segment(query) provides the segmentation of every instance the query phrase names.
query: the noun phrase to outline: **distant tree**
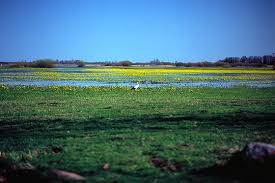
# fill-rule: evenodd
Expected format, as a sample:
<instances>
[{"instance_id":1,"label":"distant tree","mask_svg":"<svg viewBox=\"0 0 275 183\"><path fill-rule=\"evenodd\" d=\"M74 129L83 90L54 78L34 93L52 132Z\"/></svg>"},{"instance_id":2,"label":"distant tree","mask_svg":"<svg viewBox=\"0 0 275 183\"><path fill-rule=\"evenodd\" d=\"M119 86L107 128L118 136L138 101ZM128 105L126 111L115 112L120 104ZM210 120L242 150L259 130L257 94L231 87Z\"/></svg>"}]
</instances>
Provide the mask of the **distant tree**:
<instances>
[{"instance_id":1,"label":"distant tree","mask_svg":"<svg viewBox=\"0 0 275 183\"><path fill-rule=\"evenodd\" d=\"M54 67L54 66L56 62L54 60L48 59L38 59L40 60L36 60L32 62L20 61L22 62L16 62L16 63L11 65L11 67L27 67L42 68L50 68Z\"/></svg>"},{"instance_id":2,"label":"distant tree","mask_svg":"<svg viewBox=\"0 0 275 183\"><path fill-rule=\"evenodd\" d=\"M84 67L86 65L84 61L78 60L75 61L75 62L78 67Z\"/></svg>"},{"instance_id":3,"label":"distant tree","mask_svg":"<svg viewBox=\"0 0 275 183\"><path fill-rule=\"evenodd\" d=\"M13 67L18 68L19 67L20 68L25 67L29 67L30 65L30 63L25 61L20 61L22 62L17 62L11 65L10 67Z\"/></svg>"},{"instance_id":4,"label":"distant tree","mask_svg":"<svg viewBox=\"0 0 275 183\"><path fill-rule=\"evenodd\" d=\"M183 67L184 65L184 63L180 62L175 62L175 66L178 67Z\"/></svg>"},{"instance_id":5,"label":"distant tree","mask_svg":"<svg viewBox=\"0 0 275 183\"><path fill-rule=\"evenodd\" d=\"M132 62L127 60L123 61L121 61L114 65L119 66L127 66L125 67L130 66L132 65Z\"/></svg>"},{"instance_id":6,"label":"distant tree","mask_svg":"<svg viewBox=\"0 0 275 183\"><path fill-rule=\"evenodd\" d=\"M247 60L248 63L261 63L262 61L262 57L260 56L249 56Z\"/></svg>"},{"instance_id":7,"label":"distant tree","mask_svg":"<svg viewBox=\"0 0 275 183\"><path fill-rule=\"evenodd\" d=\"M229 65L230 64L220 61L216 62L213 64L218 67L225 67Z\"/></svg>"},{"instance_id":8,"label":"distant tree","mask_svg":"<svg viewBox=\"0 0 275 183\"><path fill-rule=\"evenodd\" d=\"M226 57L224 60L225 61L223 62L232 63L240 62L240 58L238 57Z\"/></svg>"},{"instance_id":9,"label":"distant tree","mask_svg":"<svg viewBox=\"0 0 275 183\"><path fill-rule=\"evenodd\" d=\"M29 64L30 67L39 68L53 68L55 66L56 62L54 60L50 59L38 59L40 60L36 60L34 61Z\"/></svg>"},{"instance_id":10,"label":"distant tree","mask_svg":"<svg viewBox=\"0 0 275 183\"><path fill-rule=\"evenodd\" d=\"M161 61L159 59L155 59L149 63L152 65L160 65Z\"/></svg>"},{"instance_id":11,"label":"distant tree","mask_svg":"<svg viewBox=\"0 0 275 183\"><path fill-rule=\"evenodd\" d=\"M107 66L111 66L115 63L108 61L106 61L102 63L104 64L102 65Z\"/></svg>"},{"instance_id":12,"label":"distant tree","mask_svg":"<svg viewBox=\"0 0 275 183\"><path fill-rule=\"evenodd\" d=\"M165 61L160 61L159 59L155 59L149 63L151 64L149 65L174 65L176 64L171 62Z\"/></svg>"},{"instance_id":13,"label":"distant tree","mask_svg":"<svg viewBox=\"0 0 275 183\"><path fill-rule=\"evenodd\" d=\"M248 61L246 60L249 59L245 56L242 56L240 60L240 62L244 63Z\"/></svg>"}]
</instances>

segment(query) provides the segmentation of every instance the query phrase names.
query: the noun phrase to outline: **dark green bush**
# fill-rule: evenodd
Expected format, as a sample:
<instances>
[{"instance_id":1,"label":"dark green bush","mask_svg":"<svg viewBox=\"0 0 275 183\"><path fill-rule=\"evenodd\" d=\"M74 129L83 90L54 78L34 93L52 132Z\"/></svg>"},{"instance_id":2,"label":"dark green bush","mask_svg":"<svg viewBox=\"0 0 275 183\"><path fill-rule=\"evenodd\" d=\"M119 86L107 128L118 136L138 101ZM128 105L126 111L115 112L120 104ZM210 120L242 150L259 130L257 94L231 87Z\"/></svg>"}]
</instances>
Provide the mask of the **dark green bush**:
<instances>
[{"instance_id":1,"label":"dark green bush","mask_svg":"<svg viewBox=\"0 0 275 183\"><path fill-rule=\"evenodd\" d=\"M18 68L25 67L29 67L30 63L25 61L21 61L23 62L17 62L9 66L12 67L18 67L16 68L20 67Z\"/></svg>"},{"instance_id":2,"label":"dark green bush","mask_svg":"<svg viewBox=\"0 0 275 183\"><path fill-rule=\"evenodd\" d=\"M128 61L121 61L117 63L117 66L131 66L132 64L132 62Z\"/></svg>"},{"instance_id":3,"label":"dark green bush","mask_svg":"<svg viewBox=\"0 0 275 183\"><path fill-rule=\"evenodd\" d=\"M30 63L30 67L39 68L52 68L54 67L56 62L54 60L48 59L39 59L41 60L37 60Z\"/></svg>"},{"instance_id":4,"label":"dark green bush","mask_svg":"<svg viewBox=\"0 0 275 183\"><path fill-rule=\"evenodd\" d=\"M84 67L86 65L85 62L81 61L82 60L78 60L75 62L78 67Z\"/></svg>"}]
</instances>

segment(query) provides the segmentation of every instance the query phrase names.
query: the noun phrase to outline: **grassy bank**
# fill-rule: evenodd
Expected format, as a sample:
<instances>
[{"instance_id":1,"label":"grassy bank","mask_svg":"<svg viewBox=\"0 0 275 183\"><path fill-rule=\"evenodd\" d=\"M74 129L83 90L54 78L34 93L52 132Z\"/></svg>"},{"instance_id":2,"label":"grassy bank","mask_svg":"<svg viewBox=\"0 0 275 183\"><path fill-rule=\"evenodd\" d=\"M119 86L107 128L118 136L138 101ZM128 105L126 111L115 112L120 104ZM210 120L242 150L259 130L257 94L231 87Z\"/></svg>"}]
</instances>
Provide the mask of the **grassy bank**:
<instances>
[{"instance_id":1,"label":"grassy bank","mask_svg":"<svg viewBox=\"0 0 275 183\"><path fill-rule=\"evenodd\" d=\"M87 181L152 182L165 182L218 181L217 177L199 177L190 173L193 170L213 165L217 161L229 157L234 149L242 148L247 142L256 141L275 143L275 111L275 88L149 88L131 92L128 88L122 87L107 88L99 87L78 88L74 87L52 87L42 88L36 87L0 86L0 153L18 161L27 161L36 166L57 168L76 172L88 178ZM156 166L151 162L153 157L161 157L176 165L176 170L162 169ZM110 166L107 171L102 168L107 162ZM55 152L55 146L59 151Z\"/></svg>"}]
</instances>

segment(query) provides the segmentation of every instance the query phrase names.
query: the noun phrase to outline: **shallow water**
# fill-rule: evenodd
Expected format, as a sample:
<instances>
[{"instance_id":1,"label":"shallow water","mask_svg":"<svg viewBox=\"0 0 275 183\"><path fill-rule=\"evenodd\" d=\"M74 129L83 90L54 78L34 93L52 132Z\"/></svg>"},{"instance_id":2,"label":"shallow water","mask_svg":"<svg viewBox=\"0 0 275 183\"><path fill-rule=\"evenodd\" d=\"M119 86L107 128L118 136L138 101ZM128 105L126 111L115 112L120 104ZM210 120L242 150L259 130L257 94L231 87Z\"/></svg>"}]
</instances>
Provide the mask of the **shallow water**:
<instances>
[{"instance_id":1,"label":"shallow water","mask_svg":"<svg viewBox=\"0 0 275 183\"><path fill-rule=\"evenodd\" d=\"M178 82L156 83L149 83L151 82L144 83L140 83L140 87L220 87L224 88L237 86L258 87L275 87L275 81L258 81L236 80L229 80L227 81L186 81ZM130 82L114 82L92 81L84 81L62 80L57 81L53 80L23 80L21 81L4 81L0 82L0 84L11 85L22 85L43 86L78 86L82 87L87 86L123 86L130 87L134 85L136 83Z\"/></svg>"},{"instance_id":2,"label":"shallow water","mask_svg":"<svg viewBox=\"0 0 275 183\"><path fill-rule=\"evenodd\" d=\"M247 73L243 74L242 72L242 74L238 73L205 73L201 74L196 73L192 74L176 74L176 76L181 77L196 77L194 78L198 77L196 78L203 77L209 77L224 76L241 76L239 75L244 76L267 76L270 74L261 74Z\"/></svg>"},{"instance_id":3,"label":"shallow water","mask_svg":"<svg viewBox=\"0 0 275 183\"><path fill-rule=\"evenodd\" d=\"M145 81L140 84L141 87L232 87L237 86L260 87L275 87L275 80L271 76L275 76L272 74L240 73L205 73L183 74L169 74L147 76L146 77L123 75L108 75L108 72L96 72L97 76L90 76L85 74L94 72L79 68L63 68L41 69L19 69L15 68L13 69L0 69L0 84L17 85L49 86L125 86L129 87L135 84L134 81ZM221 76L242 76L255 79L255 77L262 78L262 76L266 76L267 79L251 80L236 80L232 79L224 80L207 80L207 78L217 78ZM35 74L35 72L43 72L70 73L67 75L63 75L59 77L55 77L50 75L43 76ZM100 81L95 81L95 77L99 77ZM206 80L198 80L201 78L206 78ZM72 73L78 73L77 77ZM180 81L174 79L176 78L180 78ZM190 78L195 78L194 80L190 80ZM51 79L60 79L58 80L49 80Z\"/></svg>"}]
</instances>

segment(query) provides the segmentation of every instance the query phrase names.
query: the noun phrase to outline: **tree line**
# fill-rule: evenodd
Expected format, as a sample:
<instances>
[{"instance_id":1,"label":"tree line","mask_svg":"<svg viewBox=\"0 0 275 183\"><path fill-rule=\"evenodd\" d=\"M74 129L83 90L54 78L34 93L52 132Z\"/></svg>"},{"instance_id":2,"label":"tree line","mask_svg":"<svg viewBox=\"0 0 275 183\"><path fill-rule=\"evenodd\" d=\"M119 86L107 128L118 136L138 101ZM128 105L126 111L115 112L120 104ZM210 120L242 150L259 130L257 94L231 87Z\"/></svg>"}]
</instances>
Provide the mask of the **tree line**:
<instances>
[{"instance_id":1,"label":"tree line","mask_svg":"<svg viewBox=\"0 0 275 183\"><path fill-rule=\"evenodd\" d=\"M267 55L262 57L258 56L254 56L246 57L247 56L239 57L226 57L225 59L214 62L203 61L201 62L183 62L175 61L177 62L162 61L158 59L155 59L151 61L146 63L140 62L133 62L128 60L120 61L114 61L92 62L87 62L80 60L61 60L45 59L41 59L30 62L25 61L17 62L9 62L9 67L22 67L45 68L52 68L59 65L84 67L87 65L94 64L104 66L121 66L126 67L135 65L146 66L146 65L151 66L169 66L167 65L178 67L242 67L240 66L249 67L265 67L269 65L275 65L275 56ZM6 63L8 62L1 62L1 66Z\"/></svg>"}]
</instances>

